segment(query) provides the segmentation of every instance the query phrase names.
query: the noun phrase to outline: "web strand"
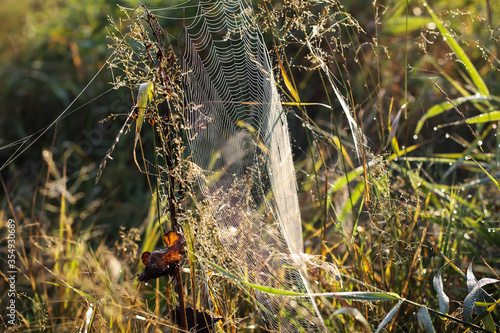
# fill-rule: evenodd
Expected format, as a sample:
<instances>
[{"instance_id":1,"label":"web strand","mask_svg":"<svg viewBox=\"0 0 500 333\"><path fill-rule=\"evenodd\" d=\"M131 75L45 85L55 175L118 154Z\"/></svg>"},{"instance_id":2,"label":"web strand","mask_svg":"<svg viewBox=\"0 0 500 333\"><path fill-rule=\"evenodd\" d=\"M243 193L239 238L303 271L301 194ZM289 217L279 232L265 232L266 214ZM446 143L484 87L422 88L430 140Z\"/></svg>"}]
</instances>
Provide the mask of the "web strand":
<instances>
[{"instance_id":1,"label":"web strand","mask_svg":"<svg viewBox=\"0 0 500 333\"><path fill-rule=\"evenodd\" d=\"M240 273L253 283L271 287L302 292L309 292L306 281L301 272L300 264L292 259L304 252L296 181L286 117L276 87L268 54L261 33L250 17L249 7L241 1L218 1L214 2L200 2L197 17L185 30L185 47L183 67L186 104L185 115L188 125L187 131L193 162L205 171L199 182L204 196L213 209L220 239L230 257L234 258L240 268ZM310 332L319 331L322 323L313 300L309 298L294 299L257 292L256 298L263 307L264 321L269 328L283 332Z\"/></svg>"}]
</instances>

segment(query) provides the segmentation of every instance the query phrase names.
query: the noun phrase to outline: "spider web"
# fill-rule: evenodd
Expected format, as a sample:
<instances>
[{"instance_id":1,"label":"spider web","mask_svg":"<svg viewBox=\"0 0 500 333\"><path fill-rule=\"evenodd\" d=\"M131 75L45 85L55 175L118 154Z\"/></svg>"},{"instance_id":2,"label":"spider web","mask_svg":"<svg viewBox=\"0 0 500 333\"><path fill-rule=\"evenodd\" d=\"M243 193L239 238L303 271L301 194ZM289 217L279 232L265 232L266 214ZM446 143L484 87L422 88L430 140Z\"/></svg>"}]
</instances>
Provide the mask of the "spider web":
<instances>
[{"instance_id":1,"label":"spider web","mask_svg":"<svg viewBox=\"0 0 500 333\"><path fill-rule=\"evenodd\" d=\"M277 91L267 50L260 31L251 18L251 10L245 2L236 0L206 2L200 1L196 18L185 29L185 47L183 61L186 130L193 161L204 171L200 181L201 190L208 204L212 206L213 217L217 223L219 237L229 255L235 260L240 270L239 274L252 283L270 287L308 293L308 284L304 277L300 259L303 252L303 245L300 213L297 194L297 187L286 117ZM256 298L260 304L264 322L269 329L284 332L318 332L323 325L313 298L292 298L256 292Z\"/></svg>"}]
</instances>

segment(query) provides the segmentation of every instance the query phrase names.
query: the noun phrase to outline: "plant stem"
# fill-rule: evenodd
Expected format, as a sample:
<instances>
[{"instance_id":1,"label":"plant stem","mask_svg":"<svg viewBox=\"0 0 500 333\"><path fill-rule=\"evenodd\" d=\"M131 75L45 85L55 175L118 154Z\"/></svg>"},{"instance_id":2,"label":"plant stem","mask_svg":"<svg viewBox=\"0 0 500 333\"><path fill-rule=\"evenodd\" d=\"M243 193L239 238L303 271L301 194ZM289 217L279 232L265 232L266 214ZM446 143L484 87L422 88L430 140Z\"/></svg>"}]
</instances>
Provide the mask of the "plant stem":
<instances>
[{"instance_id":1,"label":"plant stem","mask_svg":"<svg viewBox=\"0 0 500 333\"><path fill-rule=\"evenodd\" d=\"M179 302L181 321L181 329L187 331L188 331L187 319L184 300L183 289L182 277L181 276L180 270L178 267L176 275L177 286L177 290L179 298Z\"/></svg>"}]
</instances>

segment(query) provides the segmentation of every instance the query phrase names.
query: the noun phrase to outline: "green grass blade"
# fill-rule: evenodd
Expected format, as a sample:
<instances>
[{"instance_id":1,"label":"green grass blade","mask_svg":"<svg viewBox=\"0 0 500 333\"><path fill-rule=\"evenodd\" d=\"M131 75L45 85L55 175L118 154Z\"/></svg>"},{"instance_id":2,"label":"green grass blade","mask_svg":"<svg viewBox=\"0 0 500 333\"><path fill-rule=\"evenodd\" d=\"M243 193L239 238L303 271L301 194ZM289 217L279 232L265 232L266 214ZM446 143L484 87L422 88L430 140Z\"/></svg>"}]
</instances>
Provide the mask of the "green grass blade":
<instances>
[{"instance_id":1,"label":"green grass blade","mask_svg":"<svg viewBox=\"0 0 500 333\"><path fill-rule=\"evenodd\" d=\"M342 223L350 212L363 196L365 187L365 183L361 180L356 186L352 192L351 191L350 199L346 201L346 203L342 209L338 217L339 224L340 223Z\"/></svg>"},{"instance_id":2,"label":"green grass blade","mask_svg":"<svg viewBox=\"0 0 500 333\"><path fill-rule=\"evenodd\" d=\"M488 308L472 322L476 324L480 321L482 321L486 329L495 332L495 324L494 322L491 314L496 307L496 306L500 304L500 298L491 304L491 302L476 302L476 306L488 306Z\"/></svg>"},{"instance_id":3,"label":"green grass blade","mask_svg":"<svg viewBox=\"0 0 500 333\"><path fill-rule=\"evenodd\" d=\"M383 27L382 32L386 34L395 35L404 34L408 29L408 32L419 30L424 26L433 21L429 18L417 16L410 16L406 18L405 16L399 16L389 20Z\"/></svg>"},{"instance_id":4,"label":"green grass blade","mask_svg":"<svg viewBox=\"0 0 500 333\"><path fill-rule=\"evenodd\" d=\"M346 175L344 175L335 180L330 188L329 192L329 196L330 195L334 193L352 181L357 177L364 171L362 166L358 167L354 170L350 172Z\"/></svg>"},{"instance_id":5,"label":"green grass blade","mask_svg":"<svg viewBox=\"0 0 500 333\"><path fill-rule=\"evenodd\" d=\"M496 110L491 112L466 119L467 124L473 124L484 123L494 121L499 121L500 119L500 110Z\"/></svg>"},{"instance_id":6,"label":"green grass blade","mask_svg":"<svg viewBox=\"0 0 500 333\"><path fill-rule=\"evenodd\" d=\"M326 296L331 296L340 298L348 300L365 301L387 301L400 300L400 296L395 293L389 292L369 292L357 291L355 292L339 292L319 294L317 295Z\"/></svg>"},{"instance_id":7,"label":"green grass blade","mask_svg":"<svg viewBox=\"0 0 500 333\"><path fill-rule=\"evenodd\" d=\"M313 293L312 294L289 291L255 284L249 282L228 271L214 263L206 259L195 254L197 258L211 266L225 276L254 289L266 293L281 296L303 297L318 296L341 298L346 300L369 301L387 301L400 300L400 296L394 293L378 292L365 292L361 291L349 292Z\"/></svg>"},{"instance_id":8,"label":"green grass blade","mask_svg":"<svg viewBox=\"0 0 500 333\"><path fill-rule=\"evenodd\" d=\"M440 32L447 43L454 53L458 60L460 60L464 65L472 80L476 86L479 93L483 95L489 95L489 91L485 83L478 72L465 52L459 44L453 37L448 29L443 25L430 6L424 1L424 7L426 7L429 13L436 24Z\"/></svg>"},{"instance_id":9,"label":"green grass blade","mask_svg":"<svg viewBox=\"0 0 500 333\"><path fill-rule=\"evenodd\" d=\"M500 186L497 180L487 171L474 159L473 160L481 169L490 179L496 186L500 191Z\"/></svg>"},{"instance_id":10,"label":"green grass blade","mask_svg":"<svg viewBox=\"0 0 500 333\"><path fill-rule=\"evenodd\" d=\"M462 96L471 96L470 92L466 90L462 84L450 76L437 62L434 58L430 58L429 61L439 72Z\"/></svg>"},{"instance_id":11,"label":"green grass blade","mask_svg":"<svg viewBox=\"0 0 500 333\"><path fill-rule=\"evenodd\" d=\"M471 96L460 97L452 100L452 102L448 101L438 104L432 107L420 118L418 122L415 130L415 134L418 134L423 126L426 120L437 115L441 114L446 111L450 110L454 107L453 102L457 106L466 102L488 101L490 99L486 96L479 95L469 95Z\"/></svg>"},{"instance_id":12,"label":"green grass blade","mask_svg":"<svg viewBox=\"0 0 500 333\"><path fill-rule=\"evenodd\" d=\"M73 291L79 295L91 301L91 302L95 302L95 298L92 296L77 288L72 286L66 282L61 280L62 283L50 282L43 282L49 285L53 285L59 287L63 287L69 289ZM52 273L50 270L48 271Z\"/></svg>"}]
</instances>

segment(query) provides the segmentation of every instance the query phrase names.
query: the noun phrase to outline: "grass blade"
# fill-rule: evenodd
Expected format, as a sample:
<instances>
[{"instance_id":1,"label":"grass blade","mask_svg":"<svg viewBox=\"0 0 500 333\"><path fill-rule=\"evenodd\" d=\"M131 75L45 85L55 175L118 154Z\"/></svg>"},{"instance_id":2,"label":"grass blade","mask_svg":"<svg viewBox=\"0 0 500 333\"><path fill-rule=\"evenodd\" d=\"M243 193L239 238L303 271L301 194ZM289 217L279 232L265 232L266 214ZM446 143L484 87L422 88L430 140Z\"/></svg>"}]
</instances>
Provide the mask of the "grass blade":
<instances>
[{"instance_id":1,"label":"grass blade","mask_svg":"<svg viewBox=\"0 0 500 333\"><path fill-rule=\"evenodd\" d=\"M445 294L444 289L443 283L442 276L443 271L446 266L446 263L445 265L441 267L436 275L433 279L433 285L438 295L439 309L440 312L447 314L449 310L449 297Z\"/></svg>"},{"instance_id":2,"label":"grass blade","mask_svg":"<svg viewBox=\"0 0 500 333\"><path fill-rule=\"evenodd\" d=\"M358 291L356 292L339 292L319 294L317 295L327 296L331 295L331 296L349 300L366 301L387 301L400 300L400 296L394 293L380 292L366 292Z\"/></svg>"},{"instance_id":3,"label":"grass blade","mask_svg":"<svg viewBox=\"0 0 500 333\"><path fill-rule=\"evenodd\" d=\"M349 213L360 200L363 196L365 187L365 183L361 181L356 186L352 191L349 200L347 200L339 215L338 214L338 219L339 223L341 223L345 220Z\"/></svg>"},{"instance_id":4,"label":"grass blade","mask_svg":"<svg viewBox=\"0 0 500 333\"><path fill-rule=\"evenodd\" d=\"M400 300L400 296L394 293L378 292L365 292L361 291L349 292L340 292L318 293L309 294L290 291L259 285L248 282L205 258L199 256L195 254L197 258L206 263L225 276L236 281L256 290L266 293L281 296L303 297L318 296L341 298L346 300L369 301L387 301Z\"/></svg>"},{"instance_id":5,"label":"grass blade","mask_svg":"<svg viewBox=\"0 0 500 333\"><path fill-rule=\"evenodd\" d=\"M482 288L486 285L496 283L500 281L500 280L488 278L484 278L477 282L477 283L472 290L467 296L464 301L463 308L463 316L465 321L469 323L472 319L472 313L476 305L476 301L482 301L487 294ZM481 309L477 309L478 314L482 313Z\"/></svg>"},{"instance_id":6,"label":"grass blade","mask_svg":"<svg viewBox=\"0 0 500 333\"><path fill-rule=\"evenodd\" d=\"M286 86L293 98L295 102L300 102L300 99L298 94L289 78L283 65L280 57L278 57L278 61L279 65L283 78L284 82Z\"/></svg>"},{"instance_id":7,"label":"grass blade","mask_svg":"<svg viewBox=\"0 0 500 333\"><path fill-rule=\"evenodd\" d=\"M344 314L350 315L353 317L363 325L365 332L372 332L372 330L367 320L361 313L359 310L353 307L343 307L333 312L332 316L334 316Z\"/></svg>"},{"instance_id":8,"label":"grass blade","mask_svg":"<svg viewBox=\"0 0 500 333\"><path fill-rule=\"evenodd\" d=\"M460 97L455 99L438 104L432 107L420 118L418 122L415 130L415 134L418 134L421 130L426 120L430 118L438 115L444 112L452 109L456 106L460 105L466 102L483 102L491 100L486 96L478 95L472 95L470 96Z\"/></svg>"},{"instance_id":9,"label":"grass blade","mask_svg":"<svg viewBox=\"0 0 500 333\"><path fill-rule=\"evenodd\" d=\"M487 171L475 160L473 158L473 160L481 169L490 179L496 186L500 191L500 185L496 179Z\"/></svg>"},{"instance_id":10,"label":"grass blade","mask_svg":"<svg viewBox=\"0 0 500 333\"><path fill-rule=\"evenodd\" d=\"M486 310L484 306L475 305L477 301L482 302L492 299L489 294L482 289L486 285L495 283L500 282L500 280L488 278L484 278L478 281L475 277L472 268L472 261L467 270L467 286L469 293L465 299L463 305L463 317L465 322L470 323L472 320L472 313L475 308L478 315L480 315ZM493 320L491 316L491 313L487 313L482 320L483 323L487 329L491 330ZM493 331L496 329L493 323Z\"/></svg>"},{"instance_id":11,"label":"grass blade","mask_svg":"<svg viewBox=\"0 0 500 333\"><path fill-rule=\"evenodd\" d=\"M406 29L410 32L412 31L419 30L424 26L433 21L428 18L416 16L411 16L407 17L403 16L399 16L390 20L384 25L383 32L387 34L394 35L405 33Z\"/></svg>"},{"instance_id":12,"label":"grass blade","mask_svg":"<svg viewBox=\"0 0 500 333\"><path fill-rule=\"evenodd\" d=\"M463 63L472 80L476 86L479 93L483 95L489 95L489 91L485 83L467 55L463 49L453 37L450 32L441 22L432 9L428 4L424 2L424 5L427 9L432 18L436 24L443 38L447 43L454 53L458 60Z\"/></svg>"},{"instance_id":13,"label":"grass blade","mask_svg":"<svg viewBox=\"0 0 500 333\"><path fill-rule=\"evenodd\" d=\"M499 121L500 119L500 113L499 109L494 111L490 112L476 116L465 119L465 122L469 124L477 124L490 122L495 121ZM463 121L458 121L456 122L443 124L437 127L439 128L447 126L451 126L458 125L463 123Z\"/></svg>"},{"instance_id":14,"label":"grass blade","mask_svg":"<svg viewBox=\"0 0 500 333\"><path fill-rule=\"evenodd\" d=\"M482 321L486 329L495 332L495 324L494 322L491 314L496 307L496 306L500 304L500 299L499 299L492 304L479 316L475 319L473 323L476 324L480 321ZM486 305L490 303L484 302L476 302L476 306L488 306Z\"/></svg>"},{"instance_id":15,"label":"grass blade","mask_svg":"<svg viewBox=\"0 0 500 333\"><path fill-rule=\"evenodd\" d=\"M392 319L394 317L402 303L405 301L401 300L387 313L387 314L382 321L375 332L376 333L380 332Z\"/></svg>"},{"instance_id":16,"label":"grass blade","mask_svg":"<svg viewBox=\"0 0 500 333\"><path fill-rule=\"evenodd\" d=\"M329 195L331 195L358 177L363 171L362 165L346 175L344 175L335 180L331 186L329 190Z\"/></svg>"},{"instance_id":17,"label":"grass blade","mask_svg":"<svg viewBox=\"0 0 500 333\"><path fill-rule=\"evenodd\" d=\"M402 112L406 107L406 105L403 105L399 110L390 127L391 128L390 131L389 135L387 139L387 142L384 148L384 150L387 149L388 145L392 142L395 137L397 129L399 128L400 117Z\"/></svg>"},{"instance_id":18,"label":"grass blade","mask_svg":"<svg viewBox=\"0 0 500 333\"><path fill-rule=\"evenodd\" d=\"M140 133L149 101L152 100L154 87L153 83L149 82L148 83L144 83L140 85L137 98L137 102L136 107L138 111L136 126L136 140L137 142L137 137Z\"/></svg>"},{"instance_id":19,"label":"grass blade","mask_svg":"<svg viewBox=\"0 0 500 333\"><path fill-rule=\"evenodd\" d=\"M426 306L422 306L418 313L417 312L417 317L419 324L419 326L423 329L428 333L435 333L435 330L430 317L428 310Z\"/></svg>"}]
</instances>

